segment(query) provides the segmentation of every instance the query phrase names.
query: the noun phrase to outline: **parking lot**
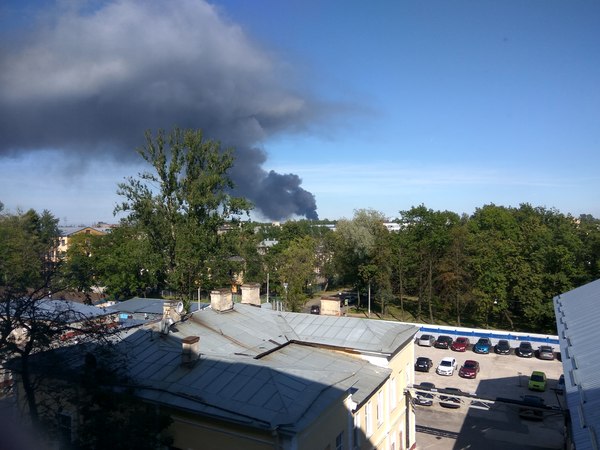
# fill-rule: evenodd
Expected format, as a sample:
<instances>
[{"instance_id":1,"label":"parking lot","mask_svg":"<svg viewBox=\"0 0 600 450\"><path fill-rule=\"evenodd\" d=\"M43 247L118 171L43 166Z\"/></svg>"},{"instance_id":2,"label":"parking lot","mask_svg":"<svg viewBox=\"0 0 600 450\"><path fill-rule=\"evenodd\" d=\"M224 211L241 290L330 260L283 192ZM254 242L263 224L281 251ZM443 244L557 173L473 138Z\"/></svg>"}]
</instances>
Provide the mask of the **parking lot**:
<instances>
[{"instance_id":1,"label":"parking lot","mask_svg":"<svg viewBox=\"0 0 600 450\"><path fill-rule=\"evenodd\" d=\"M417 430L417 447L421 449L475 449L479 448L492 449L558 449L563 447L564 440L563 429L563 414L559 411L544 411L543 420L538 421L523 419L519 416L519 405L496 401L489 410L474 409L463 405L457 409L442 408L436 400L432 406L415 406ZM562 372L562 365L558 359L551 361L541 360L536 357L522 358L515 355L513 350L510 355L496 355L492 348L489 354L475 354L470 347L464 352L415 345L415 358L421 356L430 358L434 364L429 373L415 371L415 385L425 382L435 383L436 388L457 388L466 393L493 400L499 398L522 400L522 396L534 394L543 398L546 405L564 407L564 397L553 391ZM533 392L528 389L528 378L534 370L546 372L547 380L546 392ZM466 379L459 377L458 370L466 359L477 360L480 365L480 371L475 379ZM441 359L446 356L455 357L457 362L457 369L452 376L443 376L436 374L435 370Z\"/></svg>"}]
</instances>

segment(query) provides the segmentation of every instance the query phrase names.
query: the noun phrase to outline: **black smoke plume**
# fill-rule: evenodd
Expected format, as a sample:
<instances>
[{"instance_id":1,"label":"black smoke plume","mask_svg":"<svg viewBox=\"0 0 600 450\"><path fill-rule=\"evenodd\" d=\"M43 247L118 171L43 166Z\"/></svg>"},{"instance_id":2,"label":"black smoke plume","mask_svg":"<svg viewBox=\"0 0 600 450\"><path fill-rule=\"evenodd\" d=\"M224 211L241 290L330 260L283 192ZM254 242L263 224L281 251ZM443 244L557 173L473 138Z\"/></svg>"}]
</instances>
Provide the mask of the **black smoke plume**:
<instances>
[{"instance_id":1,"label":"black smoke plume","mask_svg":"<svg viewBox=\"0 0 600 450\"><path fill-rule=\"evenodd\" d=\"M212 6L202 0L177 0L134 1L128 0L87 4L86 9L63 9L70 4L58 2L54 9L45 11L31 27L13 29L3 35L0 56L0 157L17 156L43 149L54 149L73 159L110 158L132 163L137 158L134 149L142 144L145 130L170 129L175 126L201 128L206 136L236 149L236 165L232 173L238 195L248 197L267 218L283 219L294 215L317 218L315 196L302 188L300 178L293 174L280 174L262 169L267 156L260 148L261 143L274 133L302 132L322 117L323 106L308 96L296 93L282 81L286 79L285 66L256 44L235 24L229 22Z\"/></svg>"}]
</instances>

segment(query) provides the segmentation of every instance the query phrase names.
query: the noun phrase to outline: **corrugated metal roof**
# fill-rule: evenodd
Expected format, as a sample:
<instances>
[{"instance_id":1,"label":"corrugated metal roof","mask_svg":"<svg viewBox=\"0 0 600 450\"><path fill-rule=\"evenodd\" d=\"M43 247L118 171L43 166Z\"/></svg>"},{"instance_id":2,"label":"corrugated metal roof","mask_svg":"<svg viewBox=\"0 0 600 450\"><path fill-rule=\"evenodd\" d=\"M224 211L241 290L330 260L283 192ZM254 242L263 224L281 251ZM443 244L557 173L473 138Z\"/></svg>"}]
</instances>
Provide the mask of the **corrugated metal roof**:
<instances>
[{"instance_id":1,"label":"corrugated metal roof","mask_svg":"<svg viewBox=\"0 0 600 450\"><path fill-rule=\"evenodd\" d=\"M82 304L68 300L58 300L45 298L34 302L33 304L35 307L35 315L37 319L43 319L53 321L59 321L63 323L70 323L81 322L98 317L114 314L114 312L105 308L99 308L95 306Z\"/></svg>"},{"instance_id":2,"label":"corrugated metal roof","mask_svg":"<svg viewBox=\"0 0 600 450\"><path fill-rule=\"evenodd\" d=\"M173 332L165 336L149 329L137 330L121 342L129 360L129 375L142 387L138 394L148 399L195 412L264 428L281 427L294 431L304 428L334 401L340 401L352 391L354 401L361 404L389 375L391 370L375 366L364 360L325 349L301 344L305 342L382 353L387 356L412 340L418 328L401 324L348 318L338 318L272 311L236 303L234 310L220 313L208 308L193 315L189 320L176 324ZM200 336L201 359L192 367L181 366L181 339L187 336Z\"/></svg>"},{"instance_id":3,"label":"corrugated metal roof","mask_svg":"<svg viewBox=\"0 0 600 450\"><path fill-rule=\"evenodd\" d=\"M345 317L325 316L282 312L280 313L295 331L299 340L343 348L350 348L361 351L381 353L389 355L394 353L404 343L412 339L418 328L395 322Z\"/></svg>"},{"instance_id":4,"label":"corrugated metal roof","mask_svg":"<svg viewBox=\"0 0 600 450\"><path fill-rule=\"evenodd\" d=\"M163 304L169 300L153 298L142 298L136 297L129 300L115 303L107 308L117 312L130 313L163 314ZM200 303L200 308L197 302L193 302L190 306L192 312L194 312L210 305L207 303Z\"/></svg>"},{"instance_id":5,"label":"corrugated metal roof","mask_svg":"<svg viewBox=\"0 0 600 450\"><path fill-rule=\"evenodd\" d=\"M600 334L600 279L593 282L558 296L554 298L554 304L561 351L562 363L565 376L565 393L572 423L572 431L575 445L578 450L597 449L600 436L600 353L597 348Z\"/></svg>"}]
</instances>

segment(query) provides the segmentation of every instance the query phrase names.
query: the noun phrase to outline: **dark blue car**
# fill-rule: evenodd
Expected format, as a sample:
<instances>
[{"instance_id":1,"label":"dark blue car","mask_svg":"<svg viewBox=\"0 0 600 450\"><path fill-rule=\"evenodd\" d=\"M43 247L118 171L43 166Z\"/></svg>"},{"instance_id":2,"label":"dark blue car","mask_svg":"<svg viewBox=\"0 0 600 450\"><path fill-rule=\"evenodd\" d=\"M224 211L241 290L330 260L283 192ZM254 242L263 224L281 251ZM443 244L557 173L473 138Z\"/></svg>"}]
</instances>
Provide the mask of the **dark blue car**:
<instances>
[{"instance_id":1,"label":"dark blue car","mask_svg":"<svg viewBox=\"0 0 600 450\"><path fill-rule=\"evenodd\" d=\"M486 354L490 352L491 344L491 342L489 338L480 338L475 345L474 344L473 350L475 353Z\"/></svg>"}]
</instances>

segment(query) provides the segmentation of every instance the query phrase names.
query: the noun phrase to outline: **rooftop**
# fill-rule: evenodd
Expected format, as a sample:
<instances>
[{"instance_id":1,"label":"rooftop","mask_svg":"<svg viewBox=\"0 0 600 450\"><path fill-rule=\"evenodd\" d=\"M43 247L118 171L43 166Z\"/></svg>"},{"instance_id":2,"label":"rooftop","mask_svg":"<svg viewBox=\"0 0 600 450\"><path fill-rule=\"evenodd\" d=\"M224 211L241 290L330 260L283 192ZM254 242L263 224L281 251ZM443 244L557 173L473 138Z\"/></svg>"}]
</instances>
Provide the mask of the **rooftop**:
<instances>
[{"instance_id":1,"label":"rooftop","mask_svg":"<svg viewBox=\"0 0 600 450\"><path fill-rule=\"evenodd\" d=\"M137 330L124 339L120 345L128 356L128 373L139 387L136 393L144 398L174 407L253 426L268 429L276 427L290 431L301 430L336 400L340 401L351 394L354 402L361 404L390 376L390 369L376 366L363 359L336 351L330 351L332 347L388 357L411 343L418 327L395 323L353 318L329 317L274 311L236 303L234 310L220 313L209 308L202 309L184 321L176 323L168 335L159 334L157 326ZM182 340L189 336L199 336L201 358L190 367L181 364Z\"/></svg>"},{"instance_id":2,"label":"rooftop","mask_svg":"<svg viewBox=\"0 0 600 450\"><path fill-rule=\"evenodd\" d=\"M565 393L572 423L573 439L578 450L597 449L600 436L600 372L600 359L597 342L600 338L600 330L597 326L600 322L600 279L553 298L560 343L562 361L565 378Z\"/></svg>"}]
</instances>

